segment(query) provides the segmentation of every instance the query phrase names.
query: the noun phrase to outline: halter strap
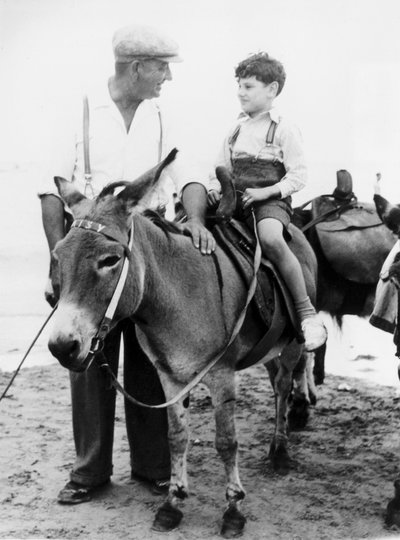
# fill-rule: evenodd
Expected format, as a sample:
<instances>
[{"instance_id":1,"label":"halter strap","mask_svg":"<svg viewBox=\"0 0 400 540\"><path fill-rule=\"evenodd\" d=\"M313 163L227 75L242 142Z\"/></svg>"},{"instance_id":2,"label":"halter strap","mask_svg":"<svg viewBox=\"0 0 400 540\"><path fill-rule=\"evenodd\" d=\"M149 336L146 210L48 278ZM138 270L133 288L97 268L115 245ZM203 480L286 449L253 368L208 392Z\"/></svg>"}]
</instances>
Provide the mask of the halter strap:
<instances>
[{"instance_id":1,"label":"halter strap","mask_svg":"<svg viewBox=\"0 0 400 540\"><path fill-rule=\"evenodd\" d=\"M99 328L95 336L92 340L89 352L85 360L88 369L96 356L102 351L104 344L104 340L110 330L111 324L113 319L121 296L126 282L130 264L129 255L133 244L134 228L134 222L132 218L129 241L129 245L122 244L125 250L125 256L123 266L120 273L117 284L109 304L99 326ZM94 225L94 228L89 228L90 230L111 238L121 243L118 239L105 233L104 231L109 228L104 226L99 232L98 227L99 223L91 222L87 222ZM88 229L89 227L82 226L81 228ZM114 233L114 229L111 228L111 232ZM85 220L77 220L80 221L87 221Z\"/></svg>"},{"instance_id":2,"label":"halter strap","mask_svg":"<svg viewBox=\"0 0 400 540\"><path fill-rule=\"evenodd\" d=\"M78 219L73 221L71 228L78 228L92 231L93 232L98 233L119 243L123 246L126 254L128 255L130 251L130 246L128 246L127 240L123 234L116 228L107 226L90 220L84 219ZM131 233L131 240L132 238L132 231ZM132 226L133 228L133 221Z\"/></svg>"}]
</instances>

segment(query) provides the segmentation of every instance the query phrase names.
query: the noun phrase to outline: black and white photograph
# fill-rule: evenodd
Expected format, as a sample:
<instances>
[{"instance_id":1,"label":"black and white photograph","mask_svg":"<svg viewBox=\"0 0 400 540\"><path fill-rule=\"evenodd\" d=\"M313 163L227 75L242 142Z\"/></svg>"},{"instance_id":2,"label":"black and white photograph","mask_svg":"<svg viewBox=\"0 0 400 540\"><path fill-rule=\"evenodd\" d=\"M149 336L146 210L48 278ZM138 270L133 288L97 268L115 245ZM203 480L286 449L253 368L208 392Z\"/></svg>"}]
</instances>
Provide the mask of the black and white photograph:
<instances>
[{"instance_id":1,"label":"black and white photograph","mask_svg":"<svg viewBox=\"0 0 400 540\"><path fill-rule=\"evenodd\" d=\"M396 0L129 0L0 0L0 404L0 540L211 540L228 537L249 540L323 540L400 539L400 329L398 322L400 271L400 2Z\"/></svg>"}]
</instances>

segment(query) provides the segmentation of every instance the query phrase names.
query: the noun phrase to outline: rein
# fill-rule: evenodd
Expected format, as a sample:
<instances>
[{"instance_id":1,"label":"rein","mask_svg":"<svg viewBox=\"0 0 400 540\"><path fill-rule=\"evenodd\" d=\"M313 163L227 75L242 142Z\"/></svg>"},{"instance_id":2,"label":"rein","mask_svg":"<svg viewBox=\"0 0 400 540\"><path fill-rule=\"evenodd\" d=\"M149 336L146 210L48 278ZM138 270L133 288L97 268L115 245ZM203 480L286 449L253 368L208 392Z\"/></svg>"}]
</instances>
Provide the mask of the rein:
<instances>
[{"instance_id":1,"label":"rein","mask_svg":"<svg viewBox=\"0 0 400 540\"><path fill-rule=\"evenodd\" d=\"M7 393L9 389L13 383L21 368L28 355L32 349L40 335L54 313L57 308L57 304L56 304L37 333L31 344L28 348L23 358L14 373L2 394L0 397L0 402L5 398Z\"/></svg>"},{"instance_id":2,"label":"rein","mask_svg":"<svg viewBox=\"0 0 400 540\"><path fill-rule=\"evenodd\" d=\"M256 242L256 247L253 264L253 277L249 287L245 304L236 322L229 340L223 350L214 357L175 397L164 403L156 405L150 405L139 401L125 391L112 371L102 351L105 338L108 332L126 281L130 261L126 253L123 267L121 271L117 285L110 303L102 320L98 331L92 341L90 350L85 360L85 364L89 367L95 358L98 365L108 373L111 378L111 384L116 390L122 393L127 400L141 407L156 409L165 408L174 404L189 393L217 363L225 354L238 335L243 324L248 307L255 293L257 282L257 273L259 269L261 261L261 247L255 226ZM101 224L84 220L79 220L73 223L73 227L81 228L99 233L105 235L104 228ZM133 236L133 219L130 233L129 248L132 248Z\"/></svg>"}]
</instances>

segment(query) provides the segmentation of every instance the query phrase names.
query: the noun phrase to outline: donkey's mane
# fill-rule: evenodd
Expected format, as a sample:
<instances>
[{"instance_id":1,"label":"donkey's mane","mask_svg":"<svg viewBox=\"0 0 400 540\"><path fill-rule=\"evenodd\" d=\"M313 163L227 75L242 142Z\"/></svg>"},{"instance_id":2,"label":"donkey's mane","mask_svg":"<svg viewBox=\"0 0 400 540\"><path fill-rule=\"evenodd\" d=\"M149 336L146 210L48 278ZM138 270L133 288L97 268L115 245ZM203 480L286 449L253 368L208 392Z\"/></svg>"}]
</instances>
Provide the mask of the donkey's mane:
<instances>
[{"instance_id":1,"label":"donkey's mane","mask_svg":"<svg viewBox=\"0 0 400 540\"><path fill-rule=\"evenodd\" d=\"M147 209L141 214L145 217L151 221L155 225L161 229L167 236L171 233L176 234L182 234L181 230L177 224L171 221L170 221L163 217L157 212L153 210Z\"/></svg>"}]
</instances>

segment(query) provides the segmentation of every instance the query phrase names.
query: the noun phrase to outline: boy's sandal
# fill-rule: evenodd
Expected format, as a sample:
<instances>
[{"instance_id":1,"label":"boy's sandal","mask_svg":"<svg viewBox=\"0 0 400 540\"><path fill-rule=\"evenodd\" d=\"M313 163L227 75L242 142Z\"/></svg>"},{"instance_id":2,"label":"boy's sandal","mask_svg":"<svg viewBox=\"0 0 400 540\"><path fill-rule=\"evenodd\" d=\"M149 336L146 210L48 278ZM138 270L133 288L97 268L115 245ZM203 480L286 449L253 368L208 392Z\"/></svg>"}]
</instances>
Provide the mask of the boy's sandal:
<instances>
[{"instance_id":1,"label":"boy's sandal","mask_svg":"<svg viewBox=\"0 0 400 540\"><path fill-rule=\"evenodd\" d=\"M93 494L110 482L108 479L107 481L100 485L96 486L87 486L77 483L73 481L69 481L59 493L57 499L60 504L78 504L90 501L92 498Z\"/></svg>"}]
</instances>

